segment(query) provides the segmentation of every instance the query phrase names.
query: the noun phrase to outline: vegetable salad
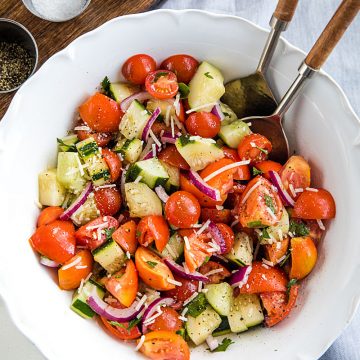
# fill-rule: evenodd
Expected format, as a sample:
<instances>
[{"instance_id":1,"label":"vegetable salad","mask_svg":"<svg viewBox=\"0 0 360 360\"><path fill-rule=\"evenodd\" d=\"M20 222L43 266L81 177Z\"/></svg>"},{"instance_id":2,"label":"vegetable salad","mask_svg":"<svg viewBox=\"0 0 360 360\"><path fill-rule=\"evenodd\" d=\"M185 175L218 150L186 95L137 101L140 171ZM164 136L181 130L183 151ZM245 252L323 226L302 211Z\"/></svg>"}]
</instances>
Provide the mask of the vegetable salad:
<instances>
[{"instance_id":1,"label":"vegetable salad","mask_svg":"<svg viewBox=\"0 0 360 360\"><path fill-rule=\"evenodd\" d=\"M284 165L271 160L272 144L266 137L251 131L251 125L238 120L231 108L220 100L225 91L224 80L220 70L206 61L201 62L188 55L172 55L158 66L150 55L138 54L129 58L122 66L122 73L127 82L112 82L105 76L100 89L79 106L77 122L65 137L57 139L58 155L56 168L46 170L39 174L39 199L42 209L37 221L37 228L30 240L31 247L39 253L41 264L57 271L59 289L74 292L70 308L84 319L100 318L104 331L122 340L133 340L135 349L151 359L170 359L185 360L190 358L190 347L206 343L210 352L225 351L232 343L229 333L240 333L258 325L272 327L287 317L295 305L302 280L313 270L317 260L317 246L325 229L324 221L335 217L335 201L326 189L312 187L310 164L300 155L292 155Z\"/></svg>"}]
</instances>

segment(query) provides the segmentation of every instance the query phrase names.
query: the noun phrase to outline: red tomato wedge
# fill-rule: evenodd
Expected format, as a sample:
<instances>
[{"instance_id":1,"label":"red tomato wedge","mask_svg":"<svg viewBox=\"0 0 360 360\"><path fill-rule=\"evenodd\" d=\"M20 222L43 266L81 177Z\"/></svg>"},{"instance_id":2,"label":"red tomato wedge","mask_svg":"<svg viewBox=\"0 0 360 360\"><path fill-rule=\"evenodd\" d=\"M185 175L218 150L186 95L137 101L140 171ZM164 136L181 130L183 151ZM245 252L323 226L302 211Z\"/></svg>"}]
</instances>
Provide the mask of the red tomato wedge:
<instances>
[{"instance_id":1,"label":"red tomato wedge","mask_svg":"<svg viewBox=\"0 0 360 360\"><path fill-rule=\"evenodd\" d=\"M29 241L31 245L36 251L50 259L61 264L65 263L75 255L75 228L71 221L64 221L56 220L48 224L40 225L32 236Z\"/></svg>"},{"instance_id":2,"label":"red tomato wedge","mask_svg":"<svg viewBox=\"0 0 360 360\"><path fill-rule=\"evenodd\" d=\"M136 234L140 245L147 247L154 241L157 249L160 253L163 251L170 238L170 233L168 225L163 216L152 215L150 216L146 216L142 218L137 226Z\"/></svg>"},{"instance_id":3,"label":"red tomato wedge","mask_svg":"<svg viewBox=\"0 0 360 360\"><path fill-rule=\"evenodd\" d=\"M252 264L252 270L249 275L248 279L247 284L240 288L240 293L258 293L278 291L286 291L288 280L284 272L278 268L272 267L266 268L262 266L262 262L254 261Z\"/></svg>"},{"instance_id":4,"label":"red tomato wedge","mask_svg":"<svg viewBox=\"0 0 360 360\"><path fill-rule=\"evenodd\" d=\"M251 180L248 184L240 199L240 203L237 210L238 212L240 224L244 227L248 227L252 228L275 225L281 218L283 209L283 205L279 196L273 188L271 182L260 176L258 176Z\"/></svg>"},{"instance_id":5,"label":"red tomato wedge","mask_svg":"<svg viewBox=\"0 0 360 360\"><path fill-rule=\"evenodd\" d=\"M140 277L145 284L157 290L161 291L165 291L170 290L175 288L175 285L169 282L167 279L174 280L173 275L170 270L160 257L155 254L149 250L143 247L139 247L135 254L135 259L136 267L138 271Z\"/></svg>"},{"instance_id":6,"label":"red tomato wedge","mask_svg":"<svg viewBox=\"0 0 360 360\"><path fill-rule=\"evenodd\" d=\"M179 286L176 286L174 289L164 292L165 296L173 297L176 301L183 302L192 296L198 290L198 286L199 282L195 280L189 280L175 276L174 276L176 281L178 281L183 285Z\"/></svg>"},{"instance_id":7,"label":"red tomato wedge","mask_svg":"<svg viewBox=\"0 0 360 360\"><path fill-rule=\"evenodd\" d=\"M99 132L114 132L118 131L121 118L123 114L118 103L106 96L100 93L97 93L92 96L84 103L79 107L79 113L82 120L93 130Z\"/></svg>"},{"instance_id":8,"label":"red tomato wedge","mask_svg":"<svg viewBox=\"0 0 360 360\"><path fill-rule=\"evenodd\" d=\"M106 148L102 149L102 155L109 168L110 172L110 181L115 183L118 179L121 173L122 163L118 155L114 152Z\"/></svg>"},{"instance_id":9,"label":"red tomato wedge","mask_svg":"<svg viewBox=\"0 0 360 360\"><path fill-rule=\"evenodd\" d=\"M169 307L164 307L163 306L161 315L156 318L154 323L151 324L147 327L152 331L170 331L175 332L181 329L182 327L182 322L179 318L179 315L173 308Z\"/></svg>"},{"instance_id":10,"label":"red tomato wedge","mask_svg":"<svg viewBox=\"0 0 360 360\"><path fill-rule=\"evenodd\" d=\"M289 245L289 238L285 237L281 242L276 242L272 244L268 244L264 245L265 254L267 259L274 264L277 264L280 258L281 259L287 253ZM280 247L278 244L280 243Z\"/></svg>"},{"instance_id":11,"label":"red tomato wedge","mask_svg":"<svg viewBox=\"0 0 360 360\"><path fill-rule=\"evenodd\" d=\"M141 335L141 333L136 325L129 330L128 331L129 323L124 323L120 324L123 326L118 326L112 325L110 321L103 317L100 317L103 324L107 332L116 338L120 340L133 340L139 338Z\"/></svg>"},{"instance_id":12,"label":"red tomato wedge","mask_svg":"<svg viewBox=\"0 0 360 360\"><path fill-rule=\"evenodd\" d=\"M221 282L225 279L231 275L231 274L228 269L227 269L221 264L217 262L213 261L208 261L199 268L199 272L205 275L211 271L221 269L222 271L212 275L208 275L209 281L209 283L214 284L220 283Z\"/></svg>"},{"instance_id":13,"label":"red tomato wedge","mask_svg":"<svg viewBox=\"0 0 360 360\"><path fill-rule=\"evenodd\" d=\"M219 210L215 208L202 208L201 211L201 218L202 222L204 222L208 220L210 220L216 223L223 223L228 224L230 223L232 218L231 211L230 209L223 209Z\"/></svg>"},{"instance_id":14,"label":"red tomato wedge","mask_svg":"<svg viewBox=\"0 0 360 360\"><path fill-rule=\"evenodd\" d=\"M137 225L134 220L130 220L120 226L112 235L113 240L117 242L122 248L126 253L128 250L131 255L135 254L136 249L138 245L138 242L136 238L136 231Z\"/></svg>"},{"instance_id":15,"label":"red tomato wedge","mask_svg":"<svg viewBox=\"0 0 360 360\"><path fill-rule=\"evenodd\" d=\"M146 334L145 336L145 340L139 350L141 352L150 359L155 360L190 360L190 351L188 345L184 339L180 336L171 331L154 331Z\"/></svg>"},{"instance_id":16,"label":"red tomato wedge","mask_svg":"<svg viewBox=\"0 0 360 360\"><path fill-rule=\"evenodd\" d=\"M180 154L177 149L175 145L167 145L167 147L160 152L158 156L159 160L161 160L169 164L170 165L177 167L183 170L188 170L191 168L190 167L183 157Z\"/></svg>"},{"instance_id":17,"label":"red tomato wedge","mask_svg":"<svg viewBox=\"0 0 360 360\"><path fill-rule=\"evenodd\" d=\"M93 250L106 241L106 235L100 230L113 229L117 229L118 225L118 221L114 218L110 216L102 216L82 226L77 230L75 234L77 245L84 246L88 248L89 250Z\"/></svg>"},{"instance_id":18,"label":"red tomato wedge","mask_svg":"<svg viewBox=\"0 0 360 360\"><path fill-rule=\"evenodd\" d=\"M186 84L190 82L196 71L199 65L199 63L196 59L189 55L183 54L176 54L178 55L173 55L164 60L160 66L160 69L165 69L171 71L175 73L177 77L179 82L182 82Z\"/></svg>"},{"instance_id":19,"label":"red tomato wedge","mask_svg":"<svg viewBox=\"0 0 360 360\"><path fill-rule=\"evenodd\" d=\"M265 324L267 327L271 327L275 325L281 321L288 316L290 312L293 308L295 306L299 288L299 285L294 285L290 287L289 296L284 292L267 292L260 294L263 306L266 310L267 314L265 317Z\"/></svg>"},{"instance_id":20,"label":"red tomato wedge","mask_svg":"<svg viewBox=\"0 0 360 360\"><path fill-rule=\"evenodd\" d=\"M150 73L146 76L145 83L145 87L149 94L158 99L169 99L173 97L177 94L178 90L178 84L176 75L172 72L167 70L158 70Z\"/></svg>"},{"instance_id":21,"label":"red tomato wedge","mask_svg":"<svg viewBox=\"0 0 360 360\"><path fill-rule=\"evenodd\" d=\"M105 287L120 303L126 307L129 307L134 302L138 289L138 276L136 267L132 260L128 260L125 268L123 268L119 271L109 277L105 281Z\"/></svg>"},{"instance_id":22,"label":"red tomato wedge","mask_svg":"<svg viewBox=\"0 0 360 360\"><path fill-rule=\"evenodd\" d=\"M197 235L194 233L188 237L189 247L185 246L184 249L185 262L190 272L193 272L205 262L212 254L209 250L209 245L206 244L209 240L206 234L202 233L201 235Z\"/></svg>"},{"instance_id":23,"label":"red tomato wedge","mask_svg":"<svg viewBox=\"0 0 360 360\"><path fill-rule=\"evenodd\" d=\"M234 180L249 180L251 179L251 175L250 170L248 165L241 165L236 168L237 170L234 174L233 176ZM240 158L237 151L234 149L228 148L230 147L223 146L222 149L224 153L226 158L230 159L235 162L239 162Z\"/></svg>"},{"instance_id":24,"label":"red tomato wedge","mask_svg":"<svg viewBox=\"0 0 360 360\"><path fill-rule=\"evenodd\" d=\"M270 160L266 160L258 163L256 163L255 168L260 171L262 172L262 177L263 175L266 179L270 180L269 170L270 171L274 171L279 173L283 167L280 163ZM288 187L285 188L288 189Z\"/></svg>"},{"instance_id":25,"label":"red tomato wedge","mask_svg":"<svg viewBox=\"0 0 360 360\"><path fill-rule=\"evenodd\" d=\"M271 152L272 148L271 142L264 136L259 134L254 133L246 136L243 138L238 147L238 153L241 160L250 160L250 164L255 164L255 163L263 161L267 159L269 153Z\"/></svg>"},{"instance_id":26,"label":"red tomato wedge","mask_svg":"<svg viewBox=\"0 0 360 360\"><path fill-rule=\"evenodd\" d=\"M312 239L308 236L304 237L295 237L291 239L291 268L289 274L290 278L301 279L307 276L313 269L316 263L317 259L317 250L315 245Z\"/></svg>"},{"instance_id":27,"label":"red tomato wedge","mask_svg":"<svg viewBox=\"0 0 360 360\"><path fill-rule=\"evenodd\" d=\"M38 228L42 225L46 225L58 219L60 215L64 212L64 209L60 207L55 206L51 206L42 210L38 218L37 223Z\"/></svg>"},{"instance_id":28,"label":"red tomato wedge","mask_svg":"<svg viewBox=\"0 0 360 360\"><path fill-rule=\"evenodd\" d=\"M73 257L64 264L58 271L59 287L63 290L72 290L77 288L81 285L81 280L86 278L92 272L93 264L93 257L89 250L81 250Z\"/></svg>"}]
</instances>

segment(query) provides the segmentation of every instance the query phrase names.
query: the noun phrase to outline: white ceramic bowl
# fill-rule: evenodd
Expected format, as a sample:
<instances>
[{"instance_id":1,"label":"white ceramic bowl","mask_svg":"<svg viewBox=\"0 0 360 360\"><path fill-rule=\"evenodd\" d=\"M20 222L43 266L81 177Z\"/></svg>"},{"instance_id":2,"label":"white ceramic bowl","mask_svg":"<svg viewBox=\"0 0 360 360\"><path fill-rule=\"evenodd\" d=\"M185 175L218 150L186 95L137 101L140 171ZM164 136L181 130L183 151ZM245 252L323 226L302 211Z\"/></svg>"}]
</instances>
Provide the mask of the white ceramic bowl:
<instances>
[{"instance_id":1,"label":"white ceramic bowl","mask_svg":"<svg viewBox=\"0 0 360 360\"><path fill-rule=\"evenodd\" d=\"M173 53L187 53L215 64L222 70L227 80L254 72L267 34L264 30L240 18L192 11L157 11L115 19L76 40L64 50L52 57L18 92L0 126L0 200L1 245L0 258L0 289L14 321L21 331L30 338L50 360L85 358L89 360L115 358L138 359L131 346L115 341L98 328L94 321L85 321L69 309L71 294L59 290L49 272L39 264L27 241L32 232L39 211L35 203L37 196L37 174L44 168L55 164L56 137L61 136L69 128L77 106L93 92L105 74L112 79L120 78L120 67L126 58L136 53L149 53L159 61ZM203 359L207 356L215 360L236 357L258 359L316 359L326 350L350 321L358 305L360 294L359 280L360 275L358 225L360 190L360 151L359 122L340 88L327 74L320 73L293 106L286 116L285 125L292 147L310 161L315 185L325 187L333 193L337 203L337 217L327 226L327 233L319 251L319 260L313 273L304 281L298 305L291 316L273 329L257 329L235 336L236 343L225 353L209 354L203 346L193 351L192 359ZM282 95L294 78L304 54L285 41L281 40L269 73L272 85L277 95Z\"/></svg>"}]
</instances>

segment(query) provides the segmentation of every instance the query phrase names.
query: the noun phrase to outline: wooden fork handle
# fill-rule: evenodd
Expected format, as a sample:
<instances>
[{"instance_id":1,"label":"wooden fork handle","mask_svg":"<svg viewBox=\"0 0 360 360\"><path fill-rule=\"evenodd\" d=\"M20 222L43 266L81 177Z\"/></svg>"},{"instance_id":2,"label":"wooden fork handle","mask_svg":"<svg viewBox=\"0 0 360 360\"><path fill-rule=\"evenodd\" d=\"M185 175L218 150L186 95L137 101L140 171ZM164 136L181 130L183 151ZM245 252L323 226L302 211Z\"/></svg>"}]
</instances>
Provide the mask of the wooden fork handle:
<instances>
[{"instance_id":1,"label":"wooden fork handle","mask_svg":"<svg viewBox=\"0 0 360 360\"><path fill-rule=\"evenodd\" d=\"M290 22L295 12L298 2L298 0L279 0L276 8L274 12L274 16L278 19L283 21Z\"/></svg>"},{"instance_id":2,"label":"wooden fork handle","mask_svg":"<svg viewBox=\"0 0 360 360\"><path fill-rule=\"evenodd\" d=\"M339 41L346 30L358 13L360 8L360 0L343 0L333 16L308 54L305 60L305 63L312 68L317 70L324 64L328 57Z\"/></svg>"}]
</instances>

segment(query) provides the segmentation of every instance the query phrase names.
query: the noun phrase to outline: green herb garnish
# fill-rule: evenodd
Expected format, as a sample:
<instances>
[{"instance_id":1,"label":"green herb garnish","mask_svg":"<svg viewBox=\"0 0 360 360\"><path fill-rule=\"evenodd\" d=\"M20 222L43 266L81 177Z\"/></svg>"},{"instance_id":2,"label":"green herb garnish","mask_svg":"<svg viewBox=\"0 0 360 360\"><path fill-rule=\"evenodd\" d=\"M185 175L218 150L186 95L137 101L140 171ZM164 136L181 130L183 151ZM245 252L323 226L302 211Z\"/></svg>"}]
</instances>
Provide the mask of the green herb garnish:
<instances>
[{"instance_id":1,"label":"green herb garnish","mask_svg":"<svg viewBox=\"0 0 360 360\"><path fill-rule=\"evenodd\" d=\"M305 236L309 235L309 228L303 222L299 222L292 220L290 220L290 224L289 231L296 236Z\"/></svg>"},{"instance_id":2,"label":"green herb garnish","mask_svg":"<svg viewBox=\"0 0 360 360\"><path fill-rule=\"evenodd\" d=\"M212 75L210 75L210 72L207 72L203 74L207 77L207 78L214 79Z\"/></svg>"},{"instance_id":3,"label":"green herb garnish","mask_svg":"<svg viewBox=\"0 0 360 360\"><path fill-rule=\"evenodd\" d=\"M140 318L136 318L136 316L134 319L129 322L127 329L129 331L134 327L141 321L141 316Z\"/></svg>"},{"instance_id":4,"label":"green herb garnish","mask_svg":"<svg viewBox=\"0 0 360 360\"><path fill-rule=\"evenodd\" d=\"M287 295L289 295L292 285L293 287L296 283L297 285L297 279L294 279L294 278L290 280L287 285Z\"/></svg>"},{"instance_id":5,"label":"green herb garnish","mask_svg":"<svg viewBox=\"0 0 360 360\"><path fill-rule=\"evenodd\" d=\"M265 203L268 208L273 212L271 213L275 213L275 209L274 204L272 199L269 195L265 194L264 196L265 200Z\"/></svg>"},{"instance_id":6,"label":"green herb garnish","mask_svg":"<svg viewBox=\"0 0 360 360\"><path fill-rule=\"evenodd\" d=\"M290 256L290 254L292 253L288 252L285 257L281 262L279 265L281 267L283 267Z\"/></svg>"},{"instance_id":7,"label":"green herb garnish","mask_svg":"<svg viewBox=\"0 0 360 360\"><path fill-rule=\"evenodd\" d=\"M234 343L231 339L227 338L224 338L221 344L217 345L219 346L210 352L221 352L226 351L229 346Z\"/></svg>"},{"instance_id":8,"label":"green herb garnish","mask_svg":"<svg viewBox=\"0 0 360 360\"><path fill-rule=\"evenodd\" d=\"M187 314L195 318L200 315L203 311L205 311L207 305L207 301L204 293L199 293L195 298L193 301L192 300L188 306L188 309Z\"/></svg>"},{"instance_id":9,"label":"green herb garnish","mask_svg":"<svg viewBox=\"0 0 360 360\"><path fill-rule=\"evenodd\" d=\"M112 93L110 89L111 82L110 82L108 77L106 75L105 77L101 83L101 87L103 94L115 100Z\"/></svg>"},{"instance_id":10,"label":"green herb garnish","mask_svg":"<svg viewBox=\"0 0 360 360\"><path fill-rule=\"evenodd\" d=\"M189 86L184 83L179 83L178 86L179 86L180 98L183 99L187 98L189 94L190 90Z\"/></svg>"},{"instance_id":11,"label":"green herb garnish","mask_svg":"<svg viewBox=\"0 0 360 360\"><path fill-rule=\"evenodd\" d=\"M270 239L270 236L267 230L267 228L264 228L262 231L261 238L266 239Z\"/></svg>"},{"instance_id":12,"label":"green herb garnish","mask_svg":"<svg viewBox=\"0 0 360 360\"><path fill-rule=\"evenodd\" d=\"M266 154L267 155L268 154L268 150L265 149L260 147L256 146L257 149L262 152Z\"/></svg>"},{"instance_id":13,"label":"green herb garnish","mask_svg":"<svg viewBox=\"0 0 360 360\"><path fill-rule=\"evenodd\" d=\"M126 329L126 328L125 324L117 322L118 321L109 321L109 325L110 324L113 326L120 327Z\"/></svg>"},{"instance_id":14,"label":"green herb garnish","mask_svg":"<svg viewBox=\"0 0 360 360\"><path fill-rule=\"evenodd\" d=\"M112 235L115 231L115 228L113 227L109 228L104 229L105 237L106 235L106 240L110 240L112 236Z\"/></svg>"},{"instance_id":15,"label":"green herb garnish","mask_svg":"<svg viewBox=\"0 0 360 360\"><path fill-rule=\"evenodd\" d=\"M146 262L150 267L155 268L158 263L156 262L148 261Z\"/></svg>"},{"instance_id":16,"label":"green herb garnish","mask_svg":"<svg viewBox=\"0 0 360 360\"><path fill-rule=\"evenodd\" d=\"M252 171L253 176L255 176L263 174L263 171L260 170L255 167L254 168L253 166Z\"/></svg>"}]
</instances>

